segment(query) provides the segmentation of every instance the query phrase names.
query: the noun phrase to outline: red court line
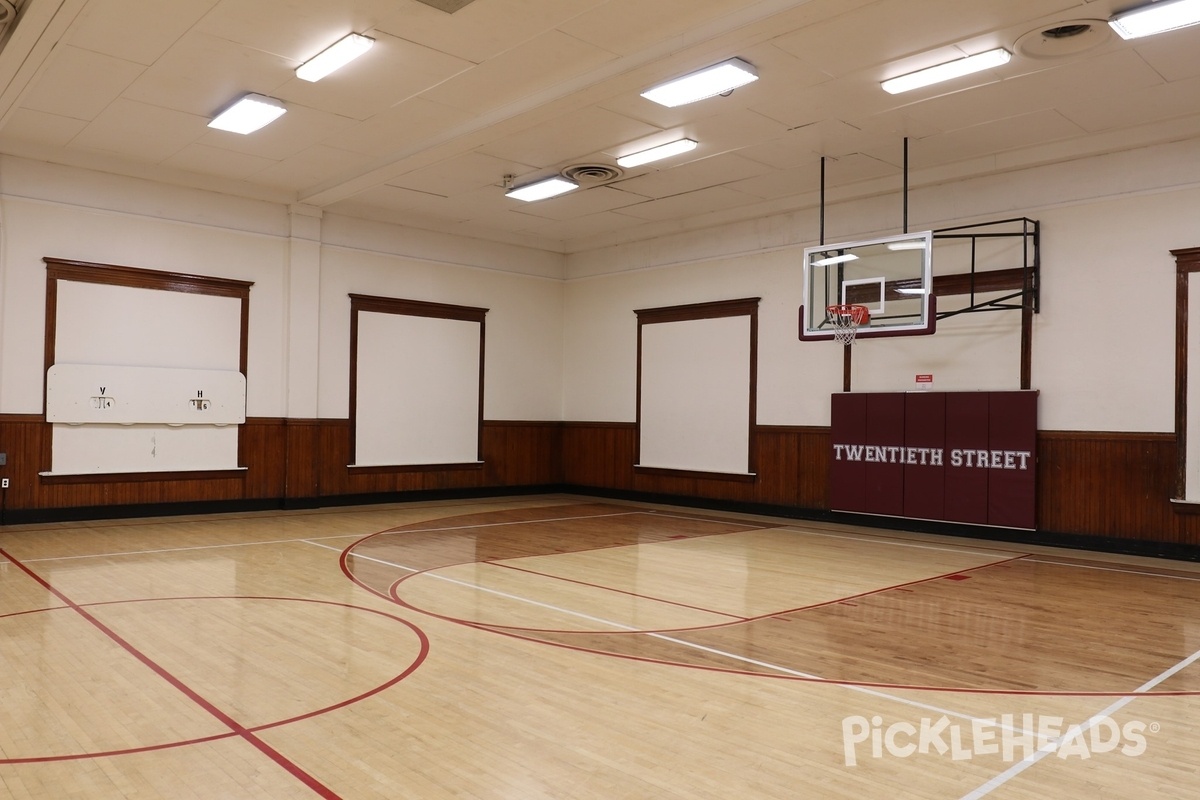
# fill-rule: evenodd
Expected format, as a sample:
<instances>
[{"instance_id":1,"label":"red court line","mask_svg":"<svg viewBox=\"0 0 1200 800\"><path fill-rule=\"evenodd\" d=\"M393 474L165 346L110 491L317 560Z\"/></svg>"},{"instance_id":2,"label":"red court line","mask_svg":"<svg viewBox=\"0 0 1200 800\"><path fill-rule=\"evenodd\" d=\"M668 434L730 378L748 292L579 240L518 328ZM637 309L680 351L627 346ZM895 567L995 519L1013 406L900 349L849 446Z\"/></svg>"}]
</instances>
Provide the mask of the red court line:
<instances>
[{"instance_id":1,"label":"red court line","mask_svg":"<svg viewBox=\"0 0 1200 800\"><path fill-rule=\"evenodd\" d=\"M747 621L746 617L661 598L651 596L616 588L541 572L494 561L481 562L488 565L512 570L588 587L626 595L655 602L666 604L726 617L741 621Z\"/></svg>"},{"instance_id":2,"label":"red court line","mask_svg":"<svg viewBox=\"0 0 1200 800\"><path fill-rule=\"evenodd\" d=\"M349 557L355 555L350 550L356 545L352 545L342 552L340 561L343 573L354 582L375 593L414 611L436 618L463 624L478 625L497 632L512 631L532 633L611 636L627 636L641 634L671 634L718 629L773 618L778 619L785 615L843 603L848 601L944 579L951 576L1006 564L1027 558L1029 554L1022 554L1017 556L902 583L878 588L852 595L839 597L805 606L765 613L757 616L736 618L729 622L665 629L598 630L589 628L581 629L552 629L484 622L445 615L403 600L399 595L398 586L411 579L428 574L433 575L444 568L466 564L493 564L497 562L466 562L417 570L404 567L409 573L393 581L386 595L371 589L354 577L347 562Z\"/></svg>"},{"instance_id":3,"label":"red court line","mask_svg":"<svg viewBox=\"0 0 1200 800\"><path fill-rule=\"evenodd\" d=\"M0 555L9 561L132 656L227 727L233 732L322 797L328 800L342 800L338 795L300 767L181 681L36 573L0 547Z\"/></svg>"}]
</instances>

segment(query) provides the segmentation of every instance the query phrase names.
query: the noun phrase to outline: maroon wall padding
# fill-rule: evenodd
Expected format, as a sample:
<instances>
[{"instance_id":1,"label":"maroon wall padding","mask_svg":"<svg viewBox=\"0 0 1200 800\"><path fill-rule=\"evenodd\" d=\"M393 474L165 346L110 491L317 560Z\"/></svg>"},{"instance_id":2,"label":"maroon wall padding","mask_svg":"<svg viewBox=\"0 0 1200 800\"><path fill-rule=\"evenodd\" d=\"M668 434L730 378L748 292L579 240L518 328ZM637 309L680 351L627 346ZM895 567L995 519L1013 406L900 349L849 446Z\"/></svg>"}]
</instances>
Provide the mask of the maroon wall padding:
<instances>
[{"instance_id":1,"label":"maroon wall padding","mask_svg":"<svg viewBox=\"0 0 1200 800\"><path fill-rule=\"evenodd\" d=\"M989 450L989 422L990 392L964 392L960 393L947 393L946 408L946 490L945 520L981 524L988 523L988 470L966 466L969 460L974 465L978 452Z\"/></svg>"},{"instance_id":2,"label":"maroon wall padding","mask_svg":"<svg viewBox=\"0 0 1200 800\"><path fill-rule=\"evenodd\" d=\"M989 477L988 504L988 523L992 525L1025 528L1035 528L1036 460L1036 394L1031 392L996 392L991 395L989 422L989 437L992 453L992 468L987 470Z\"/></svg>"},{"instance_id":3,"label":"maroon wall padding","mask_svg":"<svg viewBox=\"0 0 1200 800\"><path fill-rule=\"evenodd\" d=\"M874 514L1031 529L1036 528L1036 481L1037 391L975 392L840 393L831 397L831 442L834 449L830 477L831 509Z\"/></svg>"},{"instance_id":4,"label":"maroon wall padding","mask_svg":"<svg viewBox=\"0 0 1200 800\"><path fill-rule=\"evenodd\" d=\"M836 451L831 464L830 486L831 508L861 512L869 510L864 500L864 489L866 481L866 463L861 461L851 461L846 458L838 458ZM831 428L840 432L839 442L849 445L861 446L866 444L867 395L863 393L855 394L848 393L831 395Z\"/></svg>"},{"instance_id":5,"label":"maroon wall padding","mask_svg":"<svg viewBox=\"0 0 1200 800\"><path fill-rule=\"evenodd\" d=\"M944 519L945 485L944 459L935 459L931 451L940 451L945 454L946 394L939 392L915 392L905 396L904 441L906 452L904 467L904 491L903 516L937 520Z\"/></svg>"},{"instance_id":6,"label":"maroon wall padding","mask_svg":"<svg viewBox=\"0 0 1200 800\"><path fill-rule=\"evenodd\" d=\"M901 393L868 393L866 407L866 444L876 446L865 456L865 475L864 498L866 509L872 513L898 516L904 514L904 467L894 450L878 452L879 448L903 448L905 443L905 395Z\"/></svg>"}]
</instances>

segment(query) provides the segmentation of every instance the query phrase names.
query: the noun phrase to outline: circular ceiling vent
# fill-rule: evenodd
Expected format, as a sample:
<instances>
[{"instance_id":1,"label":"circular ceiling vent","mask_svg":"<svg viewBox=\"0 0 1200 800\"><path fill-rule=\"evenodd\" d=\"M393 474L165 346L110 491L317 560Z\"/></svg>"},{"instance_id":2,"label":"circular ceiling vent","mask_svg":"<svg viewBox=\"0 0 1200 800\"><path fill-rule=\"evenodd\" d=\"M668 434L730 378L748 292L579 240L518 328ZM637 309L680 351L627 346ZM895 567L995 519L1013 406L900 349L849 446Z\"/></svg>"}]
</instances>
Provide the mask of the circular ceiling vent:
<instances>
[{"instance_id":1,"label":"circular ceiling vent","mask_svg":"<svg viewBox=\"0 0 1200 800\"><path fill-rule=\"evenodd\" d=\"M1102 45L1111 38L1111 29L1105 21L1092 19L1076 19L1057 22L1026 33L1017 40L1015 46L1016 51L1025 56L1036 59L1047 59L1064 57L1074 55Z\"/></svg>"},{"instance_id":2,"label":"circular ceiling vent","mask_svg":"<svg viewBox=\"0 0 1200 800\"><path fill-rule=\"evenodd\" d=\"M617 179L624 174L622 170L615 166L600 164L578 164L569 166L563 169L560 174L564 177L582 184L585 183L592 184L605 183Z\"/></svg>"}]
</instances>

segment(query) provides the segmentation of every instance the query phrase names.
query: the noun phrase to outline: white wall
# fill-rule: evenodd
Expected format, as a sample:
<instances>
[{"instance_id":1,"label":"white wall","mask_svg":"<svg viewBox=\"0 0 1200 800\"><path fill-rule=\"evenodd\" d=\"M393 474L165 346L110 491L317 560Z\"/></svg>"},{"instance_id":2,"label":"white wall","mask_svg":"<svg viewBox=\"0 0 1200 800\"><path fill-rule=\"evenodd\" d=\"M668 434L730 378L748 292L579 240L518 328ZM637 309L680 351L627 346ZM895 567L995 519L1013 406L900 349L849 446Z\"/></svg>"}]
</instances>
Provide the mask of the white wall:
<instances>
[{"instance_id":1,"label":"white wall","mask_svg":"<svg viewBox=\"0 0 1200 800\"><path fill-rule=\"evenodd\" d=\"M39 414L42 410L46 256L251 281L247 406L248 416L312 416L343 418L348 415L349 292L486 307L485 419L561 420L562 255L330 216L297 226L288 206L2 157L0 161L0 414ZM312 258L312 236L320 237L318 258ZM288 237L293 228L304 229L296 238ZM289 376L289 363L302 374Z\"/></svg>"},{"instance_id":2,"label":"white wall","mask_svg":"<svg viewBox=\"0 0 1200 800\"><path fill-rule=\"evenodd\" d=\"M248 411L251 416L310 415L340 419L348 414L349 292L486 307L485 419L633 421L636 415L636 309L757 296L760 302L759 424L827 425L830 393L841 389L842 354L837 345L797 341L801 250L816 241L816 209L809 208L763 219L566 256L328 215L312 222L320 238L318 264L302 276L308 302L299 309L291 271L296 247L287 205L177 188L4 157L0 164L0 413L35 414L42 410L45 256L251 280ZM1184 141L1095 158L1052 161L1041 167L956 182L946 175L914 175L910 230L1025 215L1042 221L1042 312L1034 321L1033 388L1041 390L1040 423L1043 430L1172 431L1174 264L1169 249L1200 246L1200 141ZM1016 311L947 321L933 337L862 342L855 347L854 388L909 390L916 372L934 372L937 389L1001 389L1017 387ZM898 232L900 196L882 187L877 197L829 205L827 243ZM288 375L289 363L306 366L304 381Z\"/></svg>"},{"instance_id":3,"label":"white wall","mask_svg":"<svg viewBox=\"0 0 1200 800\"><path fill-rule=\"evenodd\" d=\"M913 206L926 212L912 230L1027 216L1042 221L1042 312L1034 318L1032 388L1040 390L1039 425L1044 430L1173 431L1175 262L1169 250L1200 245L1200 142L1184 142L918 190L912 194ZM830 393L842 390L842 352L836 344L797 342L797 310L802 294L801 250L816 242L811 212L796 212L783 217L567 256L564 418L577 420L630 421L635 420L636 326L633 309L760 295L759 424L827 425ZM934 336L864 341L854 346L853 387L857 391L913 390L915 373L934 373L938 390L998 390L1019 388L1019 311L1004 311L945 319ZM887 221L879 212L901 204L895 195L827 208L829 218L843 221L825 242L856 240L900 231L865 227ZM808 226L809 241L799 241L787 222Z\"/></svg>"}]
</instances>

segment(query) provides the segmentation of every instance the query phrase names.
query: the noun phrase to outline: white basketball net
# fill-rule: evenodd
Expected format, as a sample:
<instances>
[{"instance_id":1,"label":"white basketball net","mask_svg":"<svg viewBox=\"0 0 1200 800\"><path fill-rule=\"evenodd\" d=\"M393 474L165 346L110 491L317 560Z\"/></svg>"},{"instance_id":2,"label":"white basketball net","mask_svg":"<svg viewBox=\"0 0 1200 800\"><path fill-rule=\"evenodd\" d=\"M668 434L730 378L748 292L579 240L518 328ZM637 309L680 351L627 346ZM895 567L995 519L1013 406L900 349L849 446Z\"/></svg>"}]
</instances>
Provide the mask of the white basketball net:
<instances>
[{"instance_id":1,"label":"white basketball net","mask_svg":"<svg viewBox=\"0 0 1200 800\"><path fill-rule=\"evenodd\" d=\"M849 345L854 343L858 328L863 321L868 318L867 309L862 306L832 306L827 309L828 318L833 330L833 338L838 342L844 345Z\"/></svg>"}]
</instances>

